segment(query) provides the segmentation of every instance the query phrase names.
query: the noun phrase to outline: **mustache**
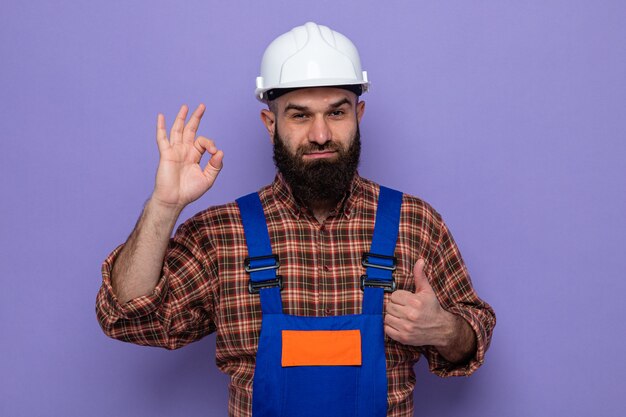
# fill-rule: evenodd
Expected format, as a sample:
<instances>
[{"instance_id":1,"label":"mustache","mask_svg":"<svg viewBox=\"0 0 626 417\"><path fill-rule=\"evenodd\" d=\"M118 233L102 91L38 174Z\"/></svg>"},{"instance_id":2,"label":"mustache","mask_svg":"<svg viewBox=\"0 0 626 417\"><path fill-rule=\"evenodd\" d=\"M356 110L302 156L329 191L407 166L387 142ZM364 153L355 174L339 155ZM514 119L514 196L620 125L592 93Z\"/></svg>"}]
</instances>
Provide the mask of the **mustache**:
<instances>
[{"instance_id":1,"label":"mustache","mask_svg":"<svg viewBox=\"0 0 626 417\"><path fill-rule=\"evenodd\" d=\"M310 143L306 145L301 147L296 151L299 156L312 152L329 152L342 151L342 147L336 143L332 141L328 141L323 144L314 143Z\"/></svg>"}]
</instances>

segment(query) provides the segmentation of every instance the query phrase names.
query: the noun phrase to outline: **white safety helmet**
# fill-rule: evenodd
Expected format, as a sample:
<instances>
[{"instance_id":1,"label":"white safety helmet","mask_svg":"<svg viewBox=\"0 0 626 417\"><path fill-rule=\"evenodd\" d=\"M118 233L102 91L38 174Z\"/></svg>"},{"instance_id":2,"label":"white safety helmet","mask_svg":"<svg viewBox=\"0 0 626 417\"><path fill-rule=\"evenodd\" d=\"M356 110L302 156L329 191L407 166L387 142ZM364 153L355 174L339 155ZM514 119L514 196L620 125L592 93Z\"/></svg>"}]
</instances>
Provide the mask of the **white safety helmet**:
<instances>
[{"instance_id":1,"label":"white safety helmet","mask_svg":"<svg viewBox=\"0 0 626 417\"><path fill-rule=\"evenodd\" d=\"M286 91L297 88L327 86L344 86L359 95L367 91L369 86L366 71L362 71L358 52L354 44L345 36L327 27L308 21L305 25L297 27L275 39L266 49L263 56L261 66L261 75L256 78L256 87L255 94L258 100L265 102L270 101Z\"/></svg>"}]
</instances>

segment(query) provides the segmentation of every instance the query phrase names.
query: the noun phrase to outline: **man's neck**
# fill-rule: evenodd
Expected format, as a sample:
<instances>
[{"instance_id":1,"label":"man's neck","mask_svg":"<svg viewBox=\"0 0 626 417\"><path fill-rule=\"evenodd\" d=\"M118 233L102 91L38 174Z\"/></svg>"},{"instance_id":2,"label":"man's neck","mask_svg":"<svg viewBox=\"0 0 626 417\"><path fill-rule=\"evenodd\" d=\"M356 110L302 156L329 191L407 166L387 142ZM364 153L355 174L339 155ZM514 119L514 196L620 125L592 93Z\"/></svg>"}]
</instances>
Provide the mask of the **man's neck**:
<instances>
[{"instance_id":1,"label":"man's neck","mask_svg":"<svg viewBox=\"0 0 626 417\"><path fill-rule=\"evenodd\" d=\"M332 201L315 201L317 202L307 204L307 206L312 212L314 216L320 224L323 224L325 220L329 217L331 212L336 206L338 202Z\"/></svg>"}]
</instances>

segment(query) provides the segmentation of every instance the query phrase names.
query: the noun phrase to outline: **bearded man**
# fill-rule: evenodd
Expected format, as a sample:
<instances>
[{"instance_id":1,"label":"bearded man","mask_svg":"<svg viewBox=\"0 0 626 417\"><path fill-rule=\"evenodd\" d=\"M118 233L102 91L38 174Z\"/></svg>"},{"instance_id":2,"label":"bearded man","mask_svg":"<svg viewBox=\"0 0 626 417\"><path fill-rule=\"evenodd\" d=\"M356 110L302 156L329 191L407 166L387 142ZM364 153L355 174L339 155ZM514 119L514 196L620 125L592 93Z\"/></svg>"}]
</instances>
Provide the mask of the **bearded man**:
<instances>
[{"instance_id":1,"label":"bearded man","mask_svg":"<svg viewBox=\"0 0 626 417\"><path fill-rule=\"evenodd\" d=\"M200 104L187 121L187 106L181 107L168 138L163 114L158 116L156 134L160 157L154 191L129 239L103 262L103 283L97 299L98 320L107 335L127 342L176 349L216 331L216 363L230 378L229 416L413 416L414 365L422 354L428 359L431 371L442 376L469 375L483 363L495 323L493 309L476 296L460 254L441 216L423 200L378 185L357 175L361 144L359 127L366 105L359 98L369 85L353 43L339 33L310 22L277 38L266 50L257 84L256 97L269 105L260 114L274 147L274 159L278 172L273 183L230 204L208 208L182 223L173 238L169 238L182 209L208 191L222 168L223 154L210 139L196 135L205 107ZM211 155L204 169L199 164L204 153Z\"/></svg>"}]
</instances>

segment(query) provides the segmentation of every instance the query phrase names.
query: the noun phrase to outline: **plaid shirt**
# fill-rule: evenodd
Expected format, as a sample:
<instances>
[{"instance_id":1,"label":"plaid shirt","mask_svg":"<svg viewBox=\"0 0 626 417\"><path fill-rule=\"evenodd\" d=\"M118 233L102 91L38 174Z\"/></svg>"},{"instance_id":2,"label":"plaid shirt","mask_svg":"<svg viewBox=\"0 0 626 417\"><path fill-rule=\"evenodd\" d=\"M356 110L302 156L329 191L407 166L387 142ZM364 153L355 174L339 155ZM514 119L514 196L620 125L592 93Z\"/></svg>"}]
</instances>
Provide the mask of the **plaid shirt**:
<instances>
[{"instance_id":1,"label":"plaid shirt","mask_svg":"<svg viewBox=\"0 0 626 417\"><path fill-rule=\"evenodd\" d=\"M238 207L234 202L202 211L182 224L171 241L165 257L161 279L151 295L139 297L121 305L117 302L110 280L112 266L121 248L117 248L105 261L102 268L103 282L97 297L97 315L104 332L111 337L131 343L175 349L197 340L212 332L216 332L216 361L218 368L231 376L229 410L231 416L251 416L252 382L261 321L260 297L248 293L247 285L249 277L242 268L247 249ZM280 272L285 281L282 296L284 312L291 315L322 316L360 314L362 293L359 287L359 278L364 272L361 262L361 253L369 251L374 225L379 186L357 175L348 194L322 225L310 212L295 201L283 179L279 174L274 182L259 191L267 221L273 251L281 260ZM471 325L477 336L477 353L467 364L455 365L445 360L434 348L407 346L385 337L388 386L388 416L413 416L414 365L422 353L428 358L430 371L441 376L469 375L483 363L495 323L495 315L490 306L477 297L458 249L440 216L428 203L404 194L396 253L398 265L394 275L399 289L414 291L413 267L418 258L426 259L425 270L442 306L447 310L462 317Z\"/></svg>"}]
</instances>

